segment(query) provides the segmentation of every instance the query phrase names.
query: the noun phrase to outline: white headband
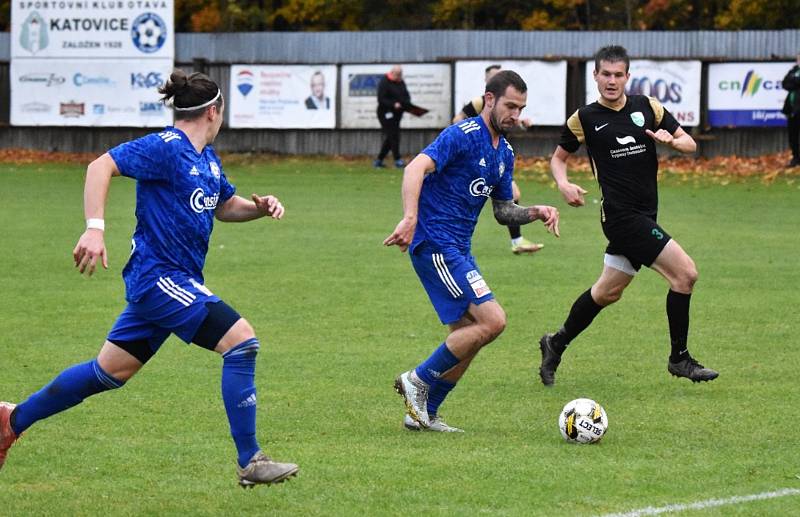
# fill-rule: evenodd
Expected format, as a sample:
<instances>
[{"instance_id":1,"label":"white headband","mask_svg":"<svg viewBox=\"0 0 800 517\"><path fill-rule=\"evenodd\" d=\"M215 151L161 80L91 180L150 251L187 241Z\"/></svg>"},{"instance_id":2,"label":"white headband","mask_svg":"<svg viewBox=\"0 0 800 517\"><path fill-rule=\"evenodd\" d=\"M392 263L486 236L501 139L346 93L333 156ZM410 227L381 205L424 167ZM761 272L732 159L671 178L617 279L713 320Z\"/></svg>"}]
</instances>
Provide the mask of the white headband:
<instances>
[{"instance_id":1,"label":"white headband","mask_svg":"<svg viewBox=\"0 0 800 517\"><path fill-rule=\"evenodd\" d=\"M219 98L221 94L221 89L218 88L217 94L210 100L202 104L196 106L188 107L178 107L174 105L174 97L172 100L172 108L177 111L191 111L196 110L207 107L216 102Z\"/></svg>"}]
</instances>

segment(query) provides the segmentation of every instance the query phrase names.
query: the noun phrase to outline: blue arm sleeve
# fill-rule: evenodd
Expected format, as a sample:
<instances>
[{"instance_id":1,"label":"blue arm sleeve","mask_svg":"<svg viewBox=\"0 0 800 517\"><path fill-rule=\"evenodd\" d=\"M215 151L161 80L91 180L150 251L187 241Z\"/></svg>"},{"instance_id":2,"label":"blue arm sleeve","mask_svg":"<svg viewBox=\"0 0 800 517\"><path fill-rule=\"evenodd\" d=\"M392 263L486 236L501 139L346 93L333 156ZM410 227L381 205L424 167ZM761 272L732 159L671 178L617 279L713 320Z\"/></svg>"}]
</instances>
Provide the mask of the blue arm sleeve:
<instances>
[{"instance_id":1,"label":"blue arm sleeve","mask_svg":"<svg viewBox=\"0 0 800 517\"><path fill-rule=\"evenodd\" d=\"M154 133L119 145L113 148L109 152L121 174L141 181L155 181L164 180L172 177L175 162L172 158L171 145Z\"/></svg>"},{"instance_id":2,"label":"blue arm sleeve","mask_svg":"<svg viewBox=\"0 0 800 517\"><path fill-rule=\"evenodd\" d=\"M441 132L437 138L421 152L430 157L436 164L436 172L441 171L459 155L463 147L467 136L454 125Z\"/></svg>"}]
</instances>

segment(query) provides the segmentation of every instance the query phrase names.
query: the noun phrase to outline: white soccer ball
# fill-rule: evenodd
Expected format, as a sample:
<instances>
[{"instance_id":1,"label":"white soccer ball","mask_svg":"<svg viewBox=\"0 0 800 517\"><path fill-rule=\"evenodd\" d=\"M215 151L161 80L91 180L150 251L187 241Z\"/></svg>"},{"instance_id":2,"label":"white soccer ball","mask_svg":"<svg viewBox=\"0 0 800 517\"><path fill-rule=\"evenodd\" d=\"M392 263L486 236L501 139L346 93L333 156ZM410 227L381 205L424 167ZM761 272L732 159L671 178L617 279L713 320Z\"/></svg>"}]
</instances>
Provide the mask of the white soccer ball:
<instances>
[{"instance_id":1,"label":"white soccer ball","mask_svg":"<svg viewBox=\"0 0 800 517\"><path fill-rule=\"evenodd\" d=\"M593 400L586 398L580 398L571 401L564 406L558 418L559 429L564 439L571 443L595 443L603 437L608 427L608 419L604 408Z\"/></svg>"}]
</instances>

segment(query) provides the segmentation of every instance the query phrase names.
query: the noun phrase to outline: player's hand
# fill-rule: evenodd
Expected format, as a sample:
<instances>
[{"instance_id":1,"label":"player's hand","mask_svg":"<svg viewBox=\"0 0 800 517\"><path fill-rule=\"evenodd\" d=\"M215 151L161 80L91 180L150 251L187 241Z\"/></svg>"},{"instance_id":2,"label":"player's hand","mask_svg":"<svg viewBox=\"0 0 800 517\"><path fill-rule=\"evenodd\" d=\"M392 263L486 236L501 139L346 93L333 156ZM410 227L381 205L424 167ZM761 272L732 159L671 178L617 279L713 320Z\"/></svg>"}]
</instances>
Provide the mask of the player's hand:
<instances>
[{"instance_id":1,"label":"player's hand","mask_svg":"<svg viewBox=\"0 0 800 517\"><path fill-rule=\"evenodd\" d=\"M535 205L532 207L537 220L538 219L542 221L549 233L553 233L556 237L560 237L559 226L559 213L556 207L544 205Z\"/></svg>"},{"instance_id":2,"label":"player's hand","mask_svg":"<svg viewBox=\"0 0 800 517\"><path fill-rule=\"evenodd\" d=\"M76 246L73 251L73 257L75 266L82 275L85 271L87 276L91 276L95 270L99 258L105 269L108 269L108 257L106 248L104 242L104 231L97 229L87 229L80 238Z\"/></svg>"},{"instance_id":3,"label":"player's hand","mask_svg":"<svg viewBox=\"0 0 800 517\"><path fill-rule=\"evenodd\" d=\"M570 206L577 207L585 205L584 196L587 192L587 191L578 185L572 183L568 183L563 186L559 186L559 189L564 199Z\"/></svg>"},{"instance_id":4,"label":"player's hand","mask_svg":"<svg viewBox=\"0 0 800 517\"><path fill-rule=\"evenodd\" d=\"M252 194L251 198L254 202L258 211L262 214L278 220L283 217L285 210L283 206L277 197L271 195L265 196L259 196L256 194Z\"/></svg>"},{"instance_id":5,"label":"player's hand","mask_svg":"<svg viewBox=\"0 0 800 517\"><path fill-rule=\"evenodd\" d=\"M671 145L674 139L673 135L664 129L660 129L654 133L651 130L647 129L645 131L647 135L651 137L655 142L667 145Z\"/></svg>"},{"instance_id":6,"label":"player's hand","mask_svg":"<svg viewBox=\"0 0 800 517\"><path fill-rule=\"evenodd\" d=\"M384 246L390 246L395 245L399 247L402 252L406 252L413 238L417 220L408 218L403 218L398 224L392 234L383 241Z\"/></svg>"}]
</instances>

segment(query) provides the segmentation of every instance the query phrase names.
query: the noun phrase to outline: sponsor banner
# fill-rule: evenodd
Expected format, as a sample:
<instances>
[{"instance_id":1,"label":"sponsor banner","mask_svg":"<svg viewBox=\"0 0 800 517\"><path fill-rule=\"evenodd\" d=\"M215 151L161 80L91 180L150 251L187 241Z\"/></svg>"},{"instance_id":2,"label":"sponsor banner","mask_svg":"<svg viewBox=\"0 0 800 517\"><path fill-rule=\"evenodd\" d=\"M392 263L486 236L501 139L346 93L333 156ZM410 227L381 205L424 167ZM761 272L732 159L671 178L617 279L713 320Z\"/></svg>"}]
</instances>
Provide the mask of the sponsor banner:
<instances>
[{"instance_id":1,"label":"sponsor banner","mask_svg":"<svg viewBox=\"0 0 800 517\"><path fill-rule=\"evenodd\" d=\"M12 61L10 68L11 98L11 124L21 126L103 126L162 127L171 123L173 113L160 102L157 87L164 84L172 70L172 59L134 61L130 60L60 60L26 59Z\"/></svg>"},{"instance_id":2,"label":"sponsor banner","mask_svg":"<svg viewBox=\"0 0 800 517\"><path fill-rule=\"evenodd\" d=\"M455 66L455 95L452 113L459 113L463 106L485 91L485 68L498 63L502 69L513 70L521 76L528 87L526 108L522 112L522 118L530 118L534 125L547 126L560 126L566 121L566 61L549 62L539 61L456 61Z\"/></svg>"},{"instance_id":3,"label":"sponsor banner","mask_svg":"<svg viewBox=\"0 0 800 517\"><path fill-rule=\"evenodd\" d=\"M761 127L786 126L786 116L780 112L788 92L781 87L782 79L794 64L793 62L773 63L732 63L710 64L708 68L708 107L709 125L714 126Z\"/></svg>"},{"instance_id":4,"label":"sponsor banner","mask_svg":"<svg viewBox=\"0 0 800 517\"><path fill-rule=\"evenodd\" d=\"M451 70L448 64L403 64L403 76L413 104L430 111L419 117L405 113L401 122L401 128L442 128L449 125L451 117ZM392 68L392 64L376 64L371 65L343 65L341 71L341 128L381 128L377 116L377 88L379 80Z\"/></svg>"},{"instance_id":5,"label":"sponsor banner","mask_svg":"<svg viewBox=\"0 0 800 517\"><path fill-rule=\"evenodd\" d=\"M644 95L656 98L676 119L683 126L691 127L700 125L701 67L701 61L668 61L630 60L630 77L626 86L626 95ZM600 96L593 76L594 68L594 60L586 62L585 82L586 86L586 105L595 102Z\"/></svg>"},{"instance_id":6,"label":"sponsor banner","mask_svg":"<svg viewBox=\"0 0 800 517\"><path fill-rule=\"evenodd\" d=\"M232 65L230 72L229 127L269 128L334 128L336 124L336 66L332 65L310 66L304 65Z\"/></svg>"},{"instance_id":7,"label":"sponsor banner","mask_svg":"<svg viewBox=\"0 0 800 517\"><path fill-rule=\"evenodd\" d=\"M174 58L174 0L13 0L11 4L11 59L22 58L158 58Z\"/></svg>"}]
</instances>

